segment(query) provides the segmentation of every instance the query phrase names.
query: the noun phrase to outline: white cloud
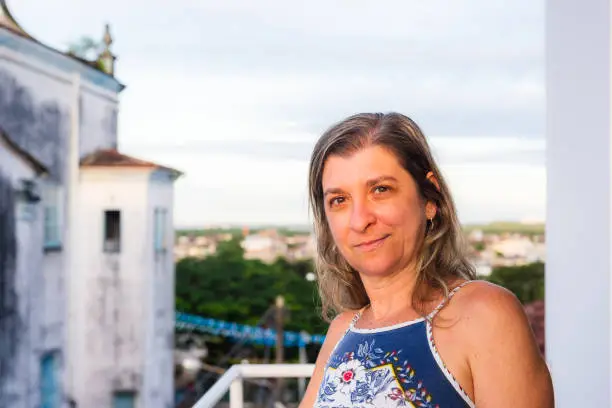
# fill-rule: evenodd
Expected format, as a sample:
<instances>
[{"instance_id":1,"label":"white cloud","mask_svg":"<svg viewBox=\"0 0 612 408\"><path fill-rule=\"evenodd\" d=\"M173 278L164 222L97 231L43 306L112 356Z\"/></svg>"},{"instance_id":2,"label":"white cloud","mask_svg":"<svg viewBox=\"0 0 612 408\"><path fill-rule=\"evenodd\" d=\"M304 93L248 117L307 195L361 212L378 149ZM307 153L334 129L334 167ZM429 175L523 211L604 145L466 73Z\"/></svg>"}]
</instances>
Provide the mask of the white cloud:
<instances>
[{"instance_id":1,"label":"white cloud","mask_svg":"<svg viewBox=\"0 0 612 408\"><path fill-rule=\"evenodd\" d=\"M480 137L437 137L431 138L430 145L437 161L445 165L466 165L473 164L477 165L498 164L525 166L543 166L545 162L545 140L536 138L500 137L492 138Z\"/></svg>"},{"instance_id":2,"label":"white cloud","mask_svg":"<svg viewBox=\"0 0 612 408\"><path fill-rule=\"evenodd\" d=\"M270 162L265 165L259 161L245 163L241 158L227 156L201 166L199 173L177 183L177 195L182 198L177 201L175 214L177 225L188 226L227 222L238 223L281 223L304 224L308 222L306 183L307 167L305 162L296 162L292 165L286 162ZM546 179L544 166L504 165L464 165L441 165L442 171L449 183L462 222L479 222L495 220L545 219L545 191ZM226 173L222 179L214 177L221 172Z\"/></svg>"},{"instance_id":3,"label":"white cloud","mask_svg":"<svg viewBox=\"0 0 612 408\"><path fill-rule=\"evenodd\" d=\"M307 183L307 163L299 161L260 160L254 157L231 155L222 155L201 157L169 154L165 155L160 154L156 157L159 161L181 163L181 169L186 171L188 177L179 180L176 185L176 194L178 198L176 202L175 215L177 225L184 226L200 225L210 223L305 223L307 219L306 187Z\"/></svg>"},{"instance_id":4,"label":"white cloud","mask_svg":"<svg viewBox=\"0 0 612 408\"><path fill-rule=\"evenodd\" d=\"M184 149L134 147L132 152L163 163L175 163L187 175L177 183L176 222L182 226L229 222L242 223L308 223L306 194L307 186L308 159L312 146L299 142L286 144L304 149L303 157L294 157L282 152L252 154L254 147L248 143L244 150L235 149L242 144L229 143L225 149L203 149L194 154L194 146L186 145ZM527 151L543 153L544 141L515 138L491 139L479 138L467 139L450 137L431 140L432 148L455 197L462 221L471 222L499 219L543 219L545 198L545 168L542 163L525 159L520 153Z\"/></svg>"},{"instance_id":5,"label":"white cloud","mask_svg":"<svg viewBox=\"0 0 612 408\"><path fill-rule=\"evenodd\" d=\"M480 222L494 220L521 220L526 219L545 220L545 210L546 171L544 166L510 165L499 164L495 165L474 165L465 164L459 165L442 166L442 170L449 182L450 187L458 208L460 219L464 222Z\"/></svg>"}]
</instances>

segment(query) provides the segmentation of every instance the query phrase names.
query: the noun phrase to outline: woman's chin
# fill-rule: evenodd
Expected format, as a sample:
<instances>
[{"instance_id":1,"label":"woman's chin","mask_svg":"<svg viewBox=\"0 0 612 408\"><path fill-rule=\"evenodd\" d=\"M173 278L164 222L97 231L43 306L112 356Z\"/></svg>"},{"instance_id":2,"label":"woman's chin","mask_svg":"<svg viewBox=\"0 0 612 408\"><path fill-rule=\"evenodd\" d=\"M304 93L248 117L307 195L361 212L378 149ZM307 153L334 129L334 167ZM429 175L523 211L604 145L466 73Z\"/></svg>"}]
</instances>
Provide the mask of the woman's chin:
<instances>
[{"instance_id":1,"label":"woman's chin","mask_svg":"<svg viewBox=\"0 0 612 408\"><path fill-rule=\"evenodd\" d=\"M361 263L355 269L359 271L360 275L370 277L384 277L392 274L395 269L394 267L394 263L388 261L380 260L369 260Z\"/></svg>"}]
</instances>

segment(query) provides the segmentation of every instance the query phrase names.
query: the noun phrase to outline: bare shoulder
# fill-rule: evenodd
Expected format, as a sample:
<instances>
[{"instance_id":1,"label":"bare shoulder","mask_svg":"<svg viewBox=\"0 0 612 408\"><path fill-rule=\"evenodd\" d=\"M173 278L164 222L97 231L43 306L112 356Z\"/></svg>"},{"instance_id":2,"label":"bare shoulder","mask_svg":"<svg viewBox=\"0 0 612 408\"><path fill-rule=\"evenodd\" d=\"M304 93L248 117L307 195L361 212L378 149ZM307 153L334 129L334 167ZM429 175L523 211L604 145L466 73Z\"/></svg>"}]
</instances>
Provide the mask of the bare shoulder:
<instances>
[{"instance_id":1,"label":"bare shoulder","mask_svg":"<svg viewBox=\"0 0 612 408\"><path fill-rule=\"evenodd\" d=\"M327 336L333 338L334 335L341 337L349 326L351 322L359 312L359 310L345 310L337 315L331 322L327 332Z\"/></svg>"},{"instance_id":2,"label":"bare shoulder","mask_svg":"<svg viewBox=\"0 0 612 408\"><path fill-rule=\"evenodd\" d=\"M523 307L517 297L510 291L502 287L486 281L477 280L479 281L473 281L461 289L461 296L457 296L456 302L461 311L461 314L469 320L473 320L472 324L480 325L482 323L495 323L498 319L502 318L518 320L516 323L526 319Z\"/></svg>"},{"instance_id":3,"label":"bare shoulder","mask_svg":"<svg viewBox=\"0 0 612 408\"><path fill-rule=\"evenodd\" d=\"M474 281L462 288L456 297L455 311L460 317L461 322L459 332L466 347L466 355L473 381L475 398L478 405L499 407L514 406L547 408L554 406L552 385L548 368L538 348L530 325L522 304L514 294L503 287L484 281Z\"/></svg>"},{"instance_id":4,"label":"bare shoulder","mask_svg":"<svg viewBox=\"0 0 612 408\"><path fill-rule=\"evenodd\" d=\"M473 281L461 289L455 300L454 311L460 317L461 325L461 335L475 356L480 356L483 347L495 347L500 344L511 342L514 347L519 346L525 347L530 353L535 351L537 347L531 331L530 325L521 302L512 292L500 286L484 281Z\"/></svg>"}]
</instances>

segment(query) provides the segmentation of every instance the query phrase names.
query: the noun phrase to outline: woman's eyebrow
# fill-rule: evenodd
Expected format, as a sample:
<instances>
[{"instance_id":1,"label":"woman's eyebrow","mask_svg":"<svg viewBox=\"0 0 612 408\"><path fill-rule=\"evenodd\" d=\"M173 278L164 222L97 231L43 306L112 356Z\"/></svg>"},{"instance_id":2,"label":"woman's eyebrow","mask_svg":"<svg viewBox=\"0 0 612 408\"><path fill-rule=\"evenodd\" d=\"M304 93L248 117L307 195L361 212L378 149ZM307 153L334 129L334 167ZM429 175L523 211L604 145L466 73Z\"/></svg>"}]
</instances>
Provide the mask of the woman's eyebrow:
<instances>
[{"instance_id":1,"label":"woman's eyebrow","mask_svg":"<svg viewBox=\"0 0 612 408\"><path fill-rule=\"evenodd\" d=\"M366 183L367 186L370 187L384 181L389 181L398 182L398 181L395 177L386 175L384 175L371 179L369 179ZM341 189L336 187L330 187L332 188L325 189L324 192L324 196L327 196L329 194L339 194L345 192Z\"/></svg>"},{"instance_id":2,"label":"woman's eyebrow","mask_svg":"<svg viewBox=\"0 0 612 408\"><path fill-rule=\"evenodd\" d=\"M384 181L391 181L396 182L398 181L395 177L391 176L384 175L379 177L378 177L368 180L367 183L368 186L372 186Z\"/></svg>"},{"instance_id":3,"label":"woman's eyebrow","mask_svg":"<svg viewBox=\"0 0 612 408\"><path fill-rule=\"evenodd\" d=\"M324 191L324 196L326 196L329 194L339 194L343 192L343 190L339 188L329 188Z\"/></svg>"}]
</instances>

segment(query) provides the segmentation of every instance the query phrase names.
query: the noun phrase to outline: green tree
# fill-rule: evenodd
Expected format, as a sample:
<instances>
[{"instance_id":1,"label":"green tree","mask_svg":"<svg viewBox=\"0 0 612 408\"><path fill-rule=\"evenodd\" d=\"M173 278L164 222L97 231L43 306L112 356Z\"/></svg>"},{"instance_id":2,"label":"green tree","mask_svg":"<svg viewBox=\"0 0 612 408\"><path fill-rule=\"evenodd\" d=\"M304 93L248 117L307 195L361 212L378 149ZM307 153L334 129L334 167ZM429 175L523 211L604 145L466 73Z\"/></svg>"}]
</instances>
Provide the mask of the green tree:
<instances>
[{"instance_id":1,"label":"green tree","mask_svg":"<svg viewBox=\"0 0 612 408\"><path fill-rule=\"evenodd\" d=\"M522 266L511 266L494 268L491 274L486 280L504 287L513 292L522 303L526 304L536 300L544 300L545 270L545 263L538 262Z\"/></svg>"},{"instance_id":2,"label":"green tree","mask_svg":"<svg viewBox=\"0 0 612 408\"><path fill-rule=\"evenodd\" d=\"M316 289L316 282L308 281L305 277L307 273L312 271L312 263L308 261L290 262L281 257L270 265L257 260L245 260L238 239L218 244L216 255L202 259L186 258L176 263L176 311L249 325L261 323L274 324L272 319L262 319L268 310L274 305L277 295L284 295L287 312L284 329L297 332L302 330L312 334L322 334L326 332L327 324L320 316L320 302ZM237 361L241 358L262 359L265 353L263 347L251 345L239 346L240 354L231 353L235 343L224 337L205 336L209 352L208 360L214 364L225 364ZM298 361L297 349L291 348L286 350L285 356L287 361ZM311 354L319 347L308 347ZM231 354L231 362L225 358Z\"/></svg>"},{"instance_id":3,"label":"green tree","mask_svg":"<svg viewBox=\"0 0 612 408\"><path fill-rule=\"evenodd\" d=\"M473 246L475 250L480 252L486 249L485 243L480 241L473 243Z\"/></svg>"},{"instance_id":4,"label":"green tree","mask_svg":"<svg viewBox=\"0 0 612 408\"><path fill-rule=\"evenodd\" d=\"M68 46L68 51L69 53L84 59L93 60L97 59L98 55L101 51L102 43L91 38L87 36L81 36L77 41L71 42Z\"/></svg>"},{"instance_id":5,"label":"green tree","mask_svg":"<svg viewBox=\"0 0 612 408\"><path fill-rule=\"evenodd\" d=\"M279 294L284 296L289 315L286 325L287 330L304 330L310 333L323 333L328 325L319 316L319 300L316 289L316 283L306 280L305 275L312 270L312 263L305 261L293 263L281 258L269 265L257 260L245 260L238 239L219 244L215 255L203 259L185 258L179 261L176 266L176 310L183 312L245 324L255 324L260 320Z\"/></svg>"},{"instance_id":6,"label":"green tree","mask_svg":"<svg viewBox=\"0 0 612 408\"><path fill-rule=\"evenodd\" d=\"M216 254L216 258L218 259L230 261L242 261L244 257L244 250L240 244L240 240L236 237L228 241L224 241L220 242L217 246Z\"/></svg>"}]
</instances>

